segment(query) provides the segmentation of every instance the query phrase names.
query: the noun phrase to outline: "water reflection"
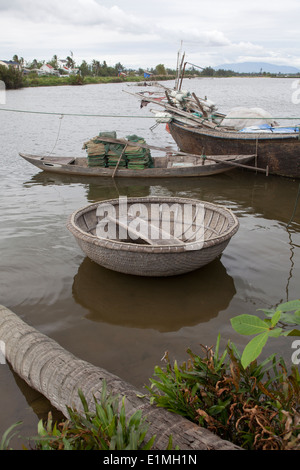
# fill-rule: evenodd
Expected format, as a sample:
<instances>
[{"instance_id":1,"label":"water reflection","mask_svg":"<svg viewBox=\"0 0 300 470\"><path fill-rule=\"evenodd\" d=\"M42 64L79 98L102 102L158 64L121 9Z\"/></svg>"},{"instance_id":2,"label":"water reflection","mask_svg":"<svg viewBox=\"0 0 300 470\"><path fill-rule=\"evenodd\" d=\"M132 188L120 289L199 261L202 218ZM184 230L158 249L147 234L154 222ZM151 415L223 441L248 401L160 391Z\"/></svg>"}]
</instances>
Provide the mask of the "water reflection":
<instances>
[{"instance_id":1,"label":"water reflection","mask_svg":"<svg viewBox=\"0 0 300 470\"><path fill-rule=\"evenodd\" d=\"M108 270L85 258L80 266L74 279L72 291L75 301L89 310L86 318L92 321L101 322L122 326L140 328L150 328L163 332L177 331L183 327L191 326L208 321L217 316L220 311L226 309L236 292L232 277L228 274L220 259L216 260L203 268L188 274L165 279L130 276Z\"/></svg>"},{"instance_id":2,"label":"water reflection","mask_svg":"<svg viewBox=\"0 0 300 470\"><path fill-rule=\"evenodd\" d=\"M54 422L59 420L63 418L63 414L51 405L50 401L43 395L39 392L32 388L18 375L14 371L9 364L10 371L14 378L15 382L21 393L24 397L28 406L30 406L35 414L39 420L46 420L48 416L49 411L51 411Z\"/></svg>"},{"instance_id":3,"label":"water reflection","mask_svg":"<svg viewBox=\"0 0 300 470\"><path fill-rule=\"evenodd\" d=\"M246 213L288 224L292 215L294 215L290 228L300 225L300 201L296 206L299 187L299 183L291 179L272 176L267 176L241 170L234 170L227 173L201 178L166 178L162 179L106 178L71 176L41 172L37 173L28 181L24 185L38 184L43 185L72 185L79 184L85 187L87 201L91 203L104 199L118 197L119 195L136 196L162 195L171 196L197 198L225 205L237 211L237 215L242 217ZM300 227L296 227L297 232Z\"/></svg>"}]
</instances>

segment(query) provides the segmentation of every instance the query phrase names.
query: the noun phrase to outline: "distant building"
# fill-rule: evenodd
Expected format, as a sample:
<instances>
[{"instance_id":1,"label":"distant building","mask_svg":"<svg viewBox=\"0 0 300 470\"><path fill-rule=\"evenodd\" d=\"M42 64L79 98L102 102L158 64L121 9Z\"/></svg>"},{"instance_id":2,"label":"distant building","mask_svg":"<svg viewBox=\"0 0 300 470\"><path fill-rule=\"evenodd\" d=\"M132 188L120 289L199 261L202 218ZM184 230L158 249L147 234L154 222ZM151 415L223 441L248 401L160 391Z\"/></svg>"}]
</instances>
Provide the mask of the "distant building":
<instances>
[{"instance_id":1,"label":"distant building","mask_svg":"<svg viewBox=\"0 0 300 470\"><path fill-rule=\"evenodd\" d=\"M151 78L151 77L153 74L151 72L145 71L144 72L144 78Z\"/></svg>"},{"instance_id":2,"label":"distant building","mask_svg":"<svg viewBox=\"0 0 300 470\"><path fill-rule=\"evenodd\" d=\"M79 73L79 69L77 68L67 67L68 61L64 59L59 59L57 60L58 68L61 70L65 73L68 74L75 74Z\"/></svg>"},{"instance_id":3,"label":"distant building","mask_svg":"<svg viewBox=\"0 0 300 470\"><path fill-rule=\"evenodd\" d=\"M57 59L57 64L59 69L60 68L67 67L67 60L63 59Z\"/></svg>"},{"instance_id":4,"label":"distant building","mask_svg":"<svg viewBox=\"0 0 300 470\"><path fill-rule=\"evenodd\" d=\"M55 70L50 64L44 64L40 67L39 71L45 74L54 74Z\"/></svg>"},{"instance_id":5,"label":"distant building","mask_svg":"<svg viewBox=\"0 0 300 470\"><path fill-rule=\"evenodd\" d=\"M12 67L16 69L22 70L21 69L22 67L21 66L18 62L14 61L0 60L0 65L6 66L7 68Z\"/></svg>"}]
</instances>

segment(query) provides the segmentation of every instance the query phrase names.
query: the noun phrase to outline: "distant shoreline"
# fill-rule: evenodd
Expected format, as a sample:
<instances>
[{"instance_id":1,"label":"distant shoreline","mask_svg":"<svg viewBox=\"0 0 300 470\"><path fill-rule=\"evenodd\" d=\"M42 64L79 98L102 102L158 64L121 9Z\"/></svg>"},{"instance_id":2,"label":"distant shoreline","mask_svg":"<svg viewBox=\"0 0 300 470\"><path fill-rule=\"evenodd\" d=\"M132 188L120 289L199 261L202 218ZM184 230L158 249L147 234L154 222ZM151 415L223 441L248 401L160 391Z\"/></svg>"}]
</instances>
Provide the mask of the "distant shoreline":
<instances>
[{"instance_id":1,"label":"distant shoreline","mask_svg":"<svg viewBox=\"0 0 300 470\"><path fill-rule=\"evenodd\" d=\"M132 83L149 85L153 82L160 81L166 81L175 80L177 77L169 75L170 76L154 76L150 78L136 77L128 77L124 78L118 77L95 77L87 76L80 80L76 79L76 76L56 77L50 77L52 76L30 78L26 77L24 79L23 87L59 86L74 85L80 86L92 84L126 83ZM271 75L248 74L241 74L224 77L196 76L185 76L184 79L203 78L288 78L295 79L300 78L300 75L286 76Z\"/></svg>"},{"instance_id":2,"label":"distant shoreline","mask_svg":"<svg viewBox=\"0 0 300 470\"><path fill-rule=\"evenodd\" d=\"M58 77L54 76L35 77L33 78L25 77L23 83L23 88L31 87L52 86L64 86L69 85L80 86L92 84L98 84L121 83L144 83L149 85L152 82L156 81L171 80L175 80L175 76L154 76L150 78L138 77L128 77L124 78L118 77L97 77L87 76L83 78L81 77L77 78L76 74L73 76Z\"/></svg>"},{"instance_id":3,"label":"distant shoreline","mask_svg":"<svg viewBox=\"0 0 300 470\"><path fill-rule=\"evenodd\" d=\"M7 88L7 92L10 89L15 89L41 87L68 86L80 86L96 84L129 83L135 84L138 86L150 86L154 83L160 81L168 81L177 80L175 75L154 75L150 78L145 78L140 76L126 77L118 77L112 76L108 77L98 76L97 77L89 76L84 77L73 75L71 76L66 76L60 77L54 76L24 77L22 83L18 86L11 87ZM259 75L261 74L232 74L234 75L222 76L196 75L186 75L183 79L193 79L212 78L216 79L229 78L279 78L300 79L300 74L281 76L269 74Z\"/></svg>"}]
</instances>

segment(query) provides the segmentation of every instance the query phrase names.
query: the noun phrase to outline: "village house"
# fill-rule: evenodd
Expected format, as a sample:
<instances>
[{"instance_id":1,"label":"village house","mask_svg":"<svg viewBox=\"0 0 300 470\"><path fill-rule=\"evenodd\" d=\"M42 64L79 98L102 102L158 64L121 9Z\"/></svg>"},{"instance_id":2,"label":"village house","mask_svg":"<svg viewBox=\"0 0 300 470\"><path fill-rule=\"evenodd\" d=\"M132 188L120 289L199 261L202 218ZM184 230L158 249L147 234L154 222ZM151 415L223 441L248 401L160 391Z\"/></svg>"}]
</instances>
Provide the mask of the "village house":
<instances>
[{"instance_id":1,"label":"village house","mask_svg":"<svg viewBox=\"0 0 300 470\"><path fill-rule=\"evenodd\" d=\"M7 67L7 68L12 67L16 69L22 70L20 69L22 68L21 66L18 62L10 60L9 61L5 60L0 60L0 65Z\"/></svg>"},{"instance_id":2,"label":"village house","mask_svg":"<svg viewBox=\"0 0 300 470\"><path fill-rule=\"evenodd\" d=\"M70 67L68 67L68 61L65 59L59 59L57 60L58 68L61 70L65 73L70 74L75 74L79 72L79 69Z\"/></svg>"},{"instance_id":3,"label":"village house","mask_svg":"<svg viewBox=\"0 0 300 470\"><path fill-rule=\"evenodd\" d=\"M39 72L41 72L43 74L53 74L55 73L55 69L49 64L44 64L39 68Z\"/></svg>"}]
</instances>

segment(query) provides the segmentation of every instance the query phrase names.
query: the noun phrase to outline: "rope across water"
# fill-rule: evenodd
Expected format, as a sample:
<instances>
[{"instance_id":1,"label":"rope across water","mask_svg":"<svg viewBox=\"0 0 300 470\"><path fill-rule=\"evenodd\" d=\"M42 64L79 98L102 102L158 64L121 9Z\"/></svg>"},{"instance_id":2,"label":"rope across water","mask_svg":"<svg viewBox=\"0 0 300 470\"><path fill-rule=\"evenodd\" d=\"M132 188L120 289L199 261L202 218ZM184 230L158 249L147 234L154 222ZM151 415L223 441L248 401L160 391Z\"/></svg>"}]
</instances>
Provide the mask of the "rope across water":
<instances>
[{"instance_id":1,"label":"rope across water","mask_svg":"<svg viewBox=\"0 0 300 470\"><path fill-rule=\"evenodd\" d=\"M21 113L36 114L48 115L65 116L89 117L122 118L133 118L152 119L156 119L155 115L151 116L141 115L128 115L106 114L96 114L76 113L54 112L40 111L26 110L7 108L0 108L0 111L11 112ZM300 117L274 117L271 119L278 120L299 120L300 122ZM229 119L251 119L255 120L257 117L233 117ZM213 114L211 118L215 117Z\"/></svg>"},{"instance_id":2,"label":"rope across water","mask_svg":"<svg viewBox=\"0 0 300 470\"><path fill-rule=\"evenodd\" d=\"M151 118L152 119L156 117L154 116L128 115L124 115L102 114L92 114L78 113L52 112L40 111L24 110L4 108L0 108L0 111L13 112L19 113L38 114L46 115L67 116L88 117L101 117L110 118L108 117L115 118L142 118L147 119Z\"/></svg>"}]
</instances>

